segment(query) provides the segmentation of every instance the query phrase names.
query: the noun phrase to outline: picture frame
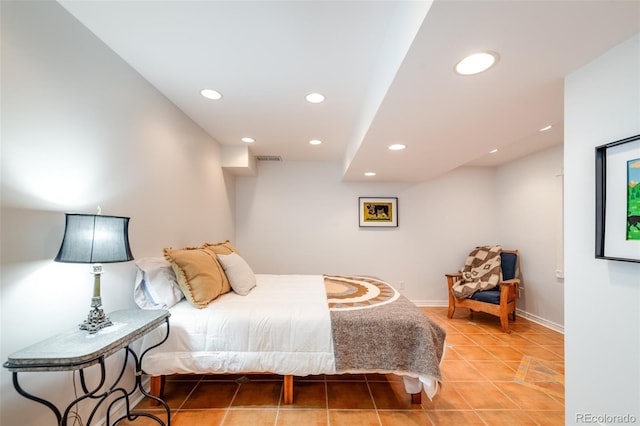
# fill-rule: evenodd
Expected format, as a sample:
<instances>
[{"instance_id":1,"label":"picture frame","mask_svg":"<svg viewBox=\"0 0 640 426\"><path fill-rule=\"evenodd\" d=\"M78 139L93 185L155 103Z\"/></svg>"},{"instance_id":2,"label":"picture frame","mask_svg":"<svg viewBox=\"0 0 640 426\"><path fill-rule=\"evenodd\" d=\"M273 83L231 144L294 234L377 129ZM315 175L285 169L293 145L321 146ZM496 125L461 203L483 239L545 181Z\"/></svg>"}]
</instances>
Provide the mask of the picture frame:
<instances>
[{"instance_id":1,"label":"picture frame","mask_svg":"<svg viewBox=\"0 0 640 426\"><path fill-rule=\"evenodd\" d=\"M398 227L398 197L359 197L359 227Z\"/></svg>"},{"instance_id":2,"label":"picture frame","mask_svg":"<svg viewBox=\"0 0 640 426\"><path fill-rule=\"evenodd\" d=\"M596 147L595 152L595 186L596 192L595 203L596 207L595 236L595 258L629 262L640 262L640 135L635 135L627 138Z\"/></svg>"}]
</instances>

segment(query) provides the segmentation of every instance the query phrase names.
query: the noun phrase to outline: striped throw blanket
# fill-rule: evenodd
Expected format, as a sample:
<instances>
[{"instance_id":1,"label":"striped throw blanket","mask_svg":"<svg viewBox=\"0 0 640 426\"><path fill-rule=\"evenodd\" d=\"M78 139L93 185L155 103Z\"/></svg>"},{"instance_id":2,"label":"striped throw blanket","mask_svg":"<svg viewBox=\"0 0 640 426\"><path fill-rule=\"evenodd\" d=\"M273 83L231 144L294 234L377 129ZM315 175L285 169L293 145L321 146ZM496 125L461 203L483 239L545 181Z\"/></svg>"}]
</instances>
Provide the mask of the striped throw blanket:
<instances>
[{"instance_id":1,"label":"striped throw blanket","mask_svg":"<svg viewBox=\"0 0 640 426\"><path fill-rule=\"evenodd\" d=\"M455 297L459 299L468 298L478 291L489 290L496 287L499 283L501 278L501 246L480 246L473 250L469 255L461 272L463 277L452 286L452 291Z\"/></svg>"}]
</instances>

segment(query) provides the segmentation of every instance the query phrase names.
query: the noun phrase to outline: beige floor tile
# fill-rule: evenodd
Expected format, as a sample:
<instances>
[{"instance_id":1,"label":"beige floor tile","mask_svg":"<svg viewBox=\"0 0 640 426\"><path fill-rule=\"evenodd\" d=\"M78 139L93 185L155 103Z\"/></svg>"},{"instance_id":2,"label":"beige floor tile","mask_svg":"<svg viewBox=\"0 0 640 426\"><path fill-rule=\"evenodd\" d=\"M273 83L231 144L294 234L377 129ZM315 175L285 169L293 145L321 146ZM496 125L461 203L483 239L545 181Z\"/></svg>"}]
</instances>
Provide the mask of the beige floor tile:
<instances>
[{"instance_id":1,"label":"beige floor tile","mask_svg":"<svg viewBox=\"0 0 640 426\"><path fill-rule=\"evenodd\" d=\"M494 360L497 358L491 354L488 350L481 346L454 346L454 348L461 357L466 360Z\"/></svg>"},{"instance_id":2,"label":"beige floor tile","mask_svg":"<svg viewBox=\"0 0 640 426\"><path fill-rule=\"evenodd\" d=\"M467 319L457 319L455 317L451 320L451 324L458 332L468 334L486 334L486 331L482 328L476 323L471 320Z\"/></svg>"},{"instance_id":3,"label":"beige floor tile","mask_svg":"<svg viewBox=\"0 0 640 426\"><path fill-rule=\"evenodd\" d=\"M469 345L476 346L479 344L473 340L469 337L464 334L460 333L448 333L446 337L446 343L456 346L459 345Z\"/></svg>"},{"instance_id":4,"label":"beige floor tile","mask_svg":"<svg viewBox=\"0 0 640 426\"><path fill-rule=\"evenodd\" d=\"M527 339L522 335L515 332L510 333L503 333L494 335L495 338L514 347L525 346L531 346L534 342Z\"/></svg>"},{"instance_id":5,"label":"beige floor tile","mask_svg":"<svg viewBox=\"0 0 640 426\"><path fill-rule=\"evenodd\" d=\"M443 360L460 360L464 358L456 351L455 347L447 344L445 347L445 352L443 358Z\"/></svg>"},{"instance_id":6,"label":"beige floor tile","mask_svg":"<svg viewBox=\"0 0 640 426\"><path fill-rule=\"evenodd\" d=\"M543 348L548 350L562 357L564 357L564 345L542 345Z\"/></svg>"},{"instance_id":7,"label":"beige floor tile","mask_svg":"<svg viewBox=\"0 0 640 426\"><path fill-rule=\"evenodd\" d=\"M177 409L181 407L189 395L196 387L198 383L197 381L168 381L167 379L165 386L164 397L163 399L171 409ZM150 405L152 401L148 398L143 399L137 407L142 409L147 408L157 408Z\"/></svg>"},{"instance_id":8,"label":"beige floor tile","mask_svg":"<svg viewBox=\"0 0 640 426\"><path fill-rule=\"evenodd\" d=\"M225 417L227 410L204 410L182 411L182 410L176 413L171 422L172 426L194 426L198 425L217 426L221 425Z\"/></svg>"},{"instance_id":9,"label":"beige floor tile","mask_svg":"<svg viewBox=\"0 0 640 426\"><path fill-rule=\"evenodd\" d=\"M184 409L200 409L223 408L229 407L240 385L233 382L202 382L198 384L189 398L182 407Z\"/></svg>"},{"instance_id":10,"label":"beige floor tile","mask_svg":"<svg viewBox=\"0 0 640 426\"><path fill-rule=\"evenodd\" d=\"M516 374L516 369L501 361L480 361L468 361L486 380L493 381L513 381ZM517 368L518 364L519 363L515 363Z\"/></svg>"},{"instance_id":11,"label":"beige floor tile","mask_svg":"<svg viewBox=\"0 0 640 426\"><path fill-rule=\"evenodd\" d=\"M521 360L523 356L522 348L521 346L519 350L518 347L506 346L485 346L484 348L496 358L502 361L517 361Z\"/></svg>"},{"instance_id":12,"label":"beige floor tile","mask_svg":"<svg viewBox=\"0 0 640 426\"><path fill-rule=\"evenodd\" d=\"M328 414L327 410L306 410L308 409L301 410L296 409L292 410L280 410L278 413L276 425L279 426L326 426L328 421Z\"/></svg>"},{"instance_id":13,"label":"beige floor tile","mask_svg":"<svg viewBox=\"0 0 640 426\"><path fill-rule=\"evenodd\" d=\"M512 401L498 388L491 382L457 382L451 384L455 389L473 409L496 410L505 410L518 409L519 407ZM502 382L495 382L499 384Z\"/></svg>"},{"instance_id":14,"label":"beige floor tile","mask_svg":"<svg viewBox=\"0 0 640 426\"><path fill-rule=\"evenodd\" d=\"M471 408L461 395L455 390L451 383L444 383L439 392L434 397L432 401L423 396L422 401L422 407L426 410L467 410Z\"/></svg>"},{"instance_id":15,"label":"beige floor tile","mask_svg":"<svg viewBox=\"0 0 640 426\"><path fill-rule=\"evenodd\" d=\"M533 389L527 386L518 383L496 382L495 385L501 390L523 410L563 410L564 408L563 404L549 395L542 391L537 389Z\"/></svg>"},{"instance_id":16,"label":"beige floor tile","mask_svg":"<svg viewBox=\"0 0 640 426\"><path fill-rule=\"evenodd\" d=\"M382 426L422 426L431 425L432 423L427 413L420 411L379 411L378 413Z\"/></svg>"},{"instance_id":17,"label":"beige floor tile","mask_svg":"<svg viewBox=\"0 0 640 426\"><path fill-rule=\"evenodd\" d=\"M251 381L240 385L236 395L231 404L233 408L260 408L277 407L280 402L280 398L283 386L282 381Z\"/></svg>"},{"instance_id":18,"label":"beige floor tile","mask_svg":"<svg viewBox=\"0 0 640 426\"><path fill-rule=\"evenodd\" d=\"M427 413L433 424L438 426L442 425L443 426L449 425L454 426L477 425L486 425L480 417L474 412L470 410L458 410L452 411L448 410L444 411L436 410L438 411L431 411Z\"/></svg>"},{"instance_id":19,"label":"beige floor tile","mask_svg":"<svg viewBox=\"0 0 640 426\"><path fill-rule=\"evenodd\" d=\"M524 348L518 349L523 352L524 355L528 355L533 357L547 361L562 361L563 357L555 353L540 346L530 346Z\"/></svg>"},{"instance_id":20,"label":"beige floor tile","mask_svg":"<svg viewBox=\"0 0 640 426\"><path fill-rule=\"evenodd\" d=\"M557 410L555 411L550 410L546 411L524 411L541 426L565 426L565 414L564 410Z\"/></svg>"},{"instance_id":21,"label":"beige floor tile","mask_svg":"<svg viewBox=\"0 0 640 426\"><path fill-rule=\"evenodd\" d=\"M325 382L316 381L302 382L294 382L294 397L293 404L281 404L280 407L282 410L291 409L300 409L305 408L309 409L313 408L320 409L327 409L327 399Z\"/></svg>"},{"instance_id":22,"label":"beige floor tile","mask_svg":"<svg viewBox=\"0 0 640 426\"><path fill-rule=\"evenodd\" d=\"M441 373L446 381L462 381L485 380L481 374L466 360L444 360L441 364Z\"/></svg>"},{"instance_id":23,"label":"beige floor tile","mask_svg":"<svg viewBox=\"0 0 640 426\"><path fill-rule=\"evenodd\" d=\"M224 426L272 426L276 423L277 410L273 409L229 409L222 424ZM192 424L188 426L209 426L206 424Z\"/></svg>"},{"instance_id":24,"label":"beige floor tile","mask_svg":"<svg viewBox=\"0 0 640 426\"><path fill-rule=\"evenodd\" d=\"M524 336L525 338L534 342L540 345L564 345L564 336L560 334L556 333L529 333Z\"/></svg>"},{"instance_id":25,"label":"beige floor tile","mask_svg":"<svg viewBox=\"0 0 640 426\"><path fill-rule=\"evenodd\" d=\"M157 426L159 423L153 419L147 416L142 415L133 420L123 420L118 423L119 426ZM162 421L166 424L167 420L167 415L165 410L161 412L153 410L144 410L146 414L152 414L158 417ZM70 424L74 424L71 421Z\"/></svg>"},{"instance_id":26,"label":"beige floor tile","mask_svg":"<svg viewBox=\"0 0 640 426\"><path fill-rule=\"evenodd\" d=\"M474 343L483 347L492 346L502 345L506 345L507 343L502 341L493 334L471 334L468 338L474 342Z\"/></svg>"},{"instance_id":27,"label":"beige floor tile","mask_svg":"<svg viewBox=\"0 0 640 426\"><path fill-rule=\"evenodd\" d=\"M332 426L380 426L380 421L376 412L371 410L329 410L329 424Z\"/></svg>"},{"instance_id":28,"label":"beige floor tile","mask_svg":"<svg viewBox=\"0 0 640 426\"><path fill-rule=\"evenodd\" d=\"M533 419L524 412L520 410L476 410L477 415L486 422L486 424L491 426L498 425L512 426L516 425L521 426L536 426L537 424Z\"/></svg>"},{"instance_id":29,"label":"beige floor tile","mask_svg":"<svg viewBox=\"0 0 640 426\"><path fill-rule=\"evenodd\" d=\"M374 407L369 390L368 386L366 382L327 382L328 405L328 409L373 409Z\"/></svg>"},{"instance_id":30,"label":"beige floor tile","mask_svg":"<svg viewBox=\"0 0 640 426\"><path fill-rule=\"evenodd\" d=\"M369 386L377 409L411 410L421 409L421 405L412 404L411 399L411 395L406 392L403 382L397 381L393 382L370 382Z\"/></svg>"}]
</instances>

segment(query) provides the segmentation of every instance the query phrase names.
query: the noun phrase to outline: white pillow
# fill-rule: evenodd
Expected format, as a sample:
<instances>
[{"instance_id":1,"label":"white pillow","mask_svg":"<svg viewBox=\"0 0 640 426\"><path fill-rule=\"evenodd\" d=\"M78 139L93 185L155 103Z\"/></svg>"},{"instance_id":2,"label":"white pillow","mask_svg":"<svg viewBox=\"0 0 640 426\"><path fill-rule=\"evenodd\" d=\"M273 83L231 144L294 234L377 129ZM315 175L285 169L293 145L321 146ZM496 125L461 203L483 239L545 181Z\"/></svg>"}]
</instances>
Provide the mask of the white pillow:
<instances>
[{"instance_id":1,"label":"white pillow","mask_svg":"<svg viewBox=\"0 0 640 426\"><path fill-rule=\"evenodd\" d=\"M218 259L223 268L233 290L240 295L246 296L256 285L256 279L252 270L245 260L235 252L227 255L216 254Z\"/></svg>"},{"instance_id":2,"label":"white pillow","mask_svg":"<svg viewBox=\"0 0 640 426\"><path fill-rule=\"evenodd\" d=\"M175 274L170 263L162 257L149 257L135 260L137 268L137 274L134 289L134 299L137 305L142 309L168 309L180 301L184 296L177 282Z\"/></svg>"}]
</instances>

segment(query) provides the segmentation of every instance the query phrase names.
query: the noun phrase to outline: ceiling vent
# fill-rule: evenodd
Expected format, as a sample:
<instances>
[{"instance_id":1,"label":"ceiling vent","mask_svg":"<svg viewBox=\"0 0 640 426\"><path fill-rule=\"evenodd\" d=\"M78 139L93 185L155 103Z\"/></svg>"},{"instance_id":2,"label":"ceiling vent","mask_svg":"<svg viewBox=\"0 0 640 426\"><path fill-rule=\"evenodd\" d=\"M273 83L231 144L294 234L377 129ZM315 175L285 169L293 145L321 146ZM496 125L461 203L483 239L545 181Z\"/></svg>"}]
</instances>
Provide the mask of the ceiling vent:
<instances>
[{"instance_id":1,"label":"ceiling vent","mask_svg":"<svg viewBox=\"0 0 640 426\"><path fill-rule=\"evenodd\" d=\"M282 161L282 157L281 156L269 155L259 155L255 157L259 161L267 161L280 162Z\"/></svg>"}]
</instances>

